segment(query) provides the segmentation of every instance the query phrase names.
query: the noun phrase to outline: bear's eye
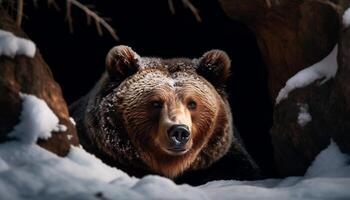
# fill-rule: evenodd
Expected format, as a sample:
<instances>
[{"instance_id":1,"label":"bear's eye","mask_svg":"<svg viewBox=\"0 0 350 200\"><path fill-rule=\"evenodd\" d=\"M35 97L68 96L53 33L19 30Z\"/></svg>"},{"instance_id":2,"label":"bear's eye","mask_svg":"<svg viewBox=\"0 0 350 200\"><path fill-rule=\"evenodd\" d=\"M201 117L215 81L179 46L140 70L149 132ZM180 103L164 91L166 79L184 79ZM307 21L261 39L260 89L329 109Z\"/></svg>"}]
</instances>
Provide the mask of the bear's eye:
<instances>
[{"instance_id":1,"label":"bear's eye","mask_svg":"<svg viewBox=\"0 0 350 200\"><path fill-rule=\"evenodd\" d=\"M155 108L159 109L162 108L162 102L158 101L152 101L151 104L152 107Z\"/></svg>"},{"instance_id":2,"label":"bear's eye","mask_svg":"<svg viewBox=\"0 0 350 200\"><path fill-rule=\"evenodd\" d=\"M193 110L197 107L197 106L196 102L191 100L192 101L189 101L187 105L188 109Z\"/></svg>"}]
</instances>

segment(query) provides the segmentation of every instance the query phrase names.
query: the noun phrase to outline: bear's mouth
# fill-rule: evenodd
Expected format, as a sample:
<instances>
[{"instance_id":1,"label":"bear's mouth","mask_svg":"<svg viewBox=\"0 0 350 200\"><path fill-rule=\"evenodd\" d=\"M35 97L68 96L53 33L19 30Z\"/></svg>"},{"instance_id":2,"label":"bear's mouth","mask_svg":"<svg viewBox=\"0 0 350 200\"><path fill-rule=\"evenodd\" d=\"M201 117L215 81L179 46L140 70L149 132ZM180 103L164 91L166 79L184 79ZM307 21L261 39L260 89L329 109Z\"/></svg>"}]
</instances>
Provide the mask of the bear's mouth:
<instances>
[{"instance_id":1,"label":"bear's mouth","mask_svg":"<svg viewBox=\"0 0 350 200\"><path fill-rule=\"evenodd\" d=\"M170 154L171 155L182 155L188 152L189 150L190 149L182 148L166 148L168 149L164 149L166 153Z\"/></svg>"}]
</instances>

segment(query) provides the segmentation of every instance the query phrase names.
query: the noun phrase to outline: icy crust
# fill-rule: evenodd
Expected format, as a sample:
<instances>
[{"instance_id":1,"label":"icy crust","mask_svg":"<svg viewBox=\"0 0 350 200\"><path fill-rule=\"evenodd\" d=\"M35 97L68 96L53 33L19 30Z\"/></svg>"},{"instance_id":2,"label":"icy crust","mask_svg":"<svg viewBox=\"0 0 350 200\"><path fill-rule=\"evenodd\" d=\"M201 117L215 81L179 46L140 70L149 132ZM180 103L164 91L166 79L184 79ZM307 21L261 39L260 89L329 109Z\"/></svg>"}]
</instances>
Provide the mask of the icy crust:
<instances>
[{"instance_id":1,"label":"icy crust","mask_svg":"<svg viewBox=\"0 0 350 200\"><path fill-rule=\"evenodd\" d=\"M278 104L283 100L287 98L290 92L298 88L302 88L307 86L317 80L322 80L321 84L320 85L324 83L330 79L331 78L335 77L338 67L337 59L338 45L336 45L328 56L327 56L319 62L312 65L311 66L300 71L292 77L287 81L285 87L280 90L278 95L276 99L276 104Z\"/></svg>"},{"instance_id":2,"label":"icy crust","mask_svg":"<svg viewBox=\"0 0 350 200\"><path fill-rule=\"evenodd\" d=\"M97 158L78 147L71 147L70 152L66 158L59 157L36 145L27 145L19 140L0 144L0 199L78 199L175 199L189 199L193 200L220 199L241 199L267 199L271 200L290 199L350 199L350 171L349 156L341 153L335 143L331 142L328 148L320 153L310 167L304 177L291 177L283 179L270 179L258 181L214 181L198 187L194 187L187 185L177 185L171 180L158 176L147 176L141 179L130 177L122 171L104 164Z\"/></svg>"},{"instance_id":3,"label":"icy crust","mask_svg":"<svg viewBox=\"0 0 350 200\"><path fill-rule=\"evenodd\" d=\"M32 144L36 142L38 138L43 139L47 139L51 137L51 131L66 131L67 127L59 124L59 119L47 105L45 101L36 97L37 96L27 94L19 93L19 95L22 101L22 110L19 118L20 121L9 134L9 136L18 139L27 144Z\"/></svg>"},{"instance_id":4,"label":"icy crust","mask_svg":"<svg viewBox=\"0 0 350 200\"><path fill-rule=\"evenodd\" d=\"M27 39L16 37L13 33L0 29L0 56L4 55L13 58L17 55L24 55L32 58L35 54L36 49L35 44L31 41Z\"/></svg>"}]
</instances>

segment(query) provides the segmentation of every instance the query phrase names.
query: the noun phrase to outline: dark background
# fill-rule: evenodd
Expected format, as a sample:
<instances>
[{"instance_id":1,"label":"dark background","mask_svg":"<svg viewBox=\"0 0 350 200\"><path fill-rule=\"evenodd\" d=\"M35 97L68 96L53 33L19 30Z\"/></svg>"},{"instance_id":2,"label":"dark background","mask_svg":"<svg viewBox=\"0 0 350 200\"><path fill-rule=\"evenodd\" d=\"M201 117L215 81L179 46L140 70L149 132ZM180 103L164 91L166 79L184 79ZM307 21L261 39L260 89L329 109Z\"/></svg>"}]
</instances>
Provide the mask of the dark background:
<instances>
[{"instance_id":1,"label":"dark background","mask_svg":"<svg viewBox=\"0 0 350 200\"><path fill-rule=\"evenodd\" d=\"M65 2L57 1L60 11L47 7L46 1L39 1L38 7L34 7L31 1L27 1L24 11L26 18L23 25L25 31L37 45L44 58L51 68L55 79L61 86L65 98L68 104L72 103L91 89L104 70L105 57L109 49L116 45L123 44L130 46L141 56L174 57L200 57L204 52L215 48L225 50L232 59L232 75L229 81L228 88L231 106L235 124L243 139L249 152L262 168L267 176L275 176L276 172L274 166L269 131L272 124L272 107L267 88L267 73L258 48L254 34L242 24L227 18L216 0L192 1L199 10L202 22L198 23L190 10L184 7L181 1L174 0L176 14L172 15L169 9L168 1L164 0L143 1L137 0L97 0L93 1L79 1L86 4L93 4L100 15L113 19L110 23L116 30L121 41L115 41L106 30L103 37L98 36L94 23L89 27L86 22L86 17L83 11L73 7L74 34L69 33L68 25L65 20Z\"/></svg>"}]
</instances>

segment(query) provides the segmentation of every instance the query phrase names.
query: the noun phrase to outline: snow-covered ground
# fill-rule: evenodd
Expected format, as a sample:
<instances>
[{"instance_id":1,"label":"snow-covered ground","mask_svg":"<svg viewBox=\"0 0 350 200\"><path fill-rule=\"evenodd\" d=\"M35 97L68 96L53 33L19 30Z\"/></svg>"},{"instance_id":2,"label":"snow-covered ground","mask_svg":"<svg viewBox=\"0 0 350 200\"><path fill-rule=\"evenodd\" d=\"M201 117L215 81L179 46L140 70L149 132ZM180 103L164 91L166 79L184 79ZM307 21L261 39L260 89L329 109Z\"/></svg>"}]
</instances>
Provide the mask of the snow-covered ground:
<instances>
[{"instance_id":1,"label":"snow-covered ground","mask_svg":"<svg viewBox=\"0 0 350 200\"><path fill-rule=\"evenodd\" d=\"M350 157L340 152L336 144L332 141L329 147L320 153L303 177L291 177L283 179L272 179L257 181L213 181L201 186L195 187L187 185L177 185L171 180L157 176L147 176L141 179L131 177L120 170L106 165L80 147L72 147L68 155L62 158L36 145L35 141L39 138L46 138L48 132L56 129L58 123L52 115L45 103L34 96L21 94L24 106L21 116L21 122L15 127L20 127L27 123L26 128L15 128L11 135L15 139L4 143L0 143L0 199L73 199L77 200L82 199L203 199L271 199L350 199ZM31 117L35 118L39 116L38 120L32 120L30 127L27 120ZM25 105L35 108L35 112ZM51 116L46 118L42 116Z\"/></svg>"}]
</instances>

